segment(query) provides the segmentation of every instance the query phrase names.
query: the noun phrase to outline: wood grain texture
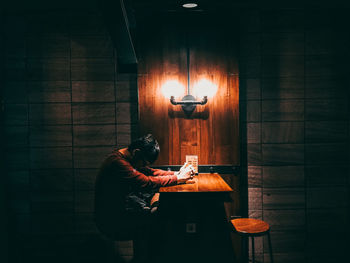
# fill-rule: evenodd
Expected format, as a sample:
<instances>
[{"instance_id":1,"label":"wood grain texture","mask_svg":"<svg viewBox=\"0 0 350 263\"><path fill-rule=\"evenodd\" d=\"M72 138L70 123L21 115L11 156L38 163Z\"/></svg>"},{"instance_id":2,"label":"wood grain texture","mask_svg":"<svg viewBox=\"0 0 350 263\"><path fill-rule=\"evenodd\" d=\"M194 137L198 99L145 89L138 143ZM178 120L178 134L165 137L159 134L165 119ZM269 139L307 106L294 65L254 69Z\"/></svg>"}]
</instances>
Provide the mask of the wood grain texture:
<instances>
[{"instance_id":1,"label":"wood grain texture","mask_svg":"<svg viewBox=\"0 0 350 263\"><path fill-rule=\"evenodd\" d=\"M300 99L304 98L304 77L280 77L278 78L262 78L262 98L265 99Z\"/></svg>"},{"instance_id":2,"label":"wood grain texture","mask_svg":"<svg viewBox=\"0 0 350 263\"><path fill-rule=\"evenodd\" d=\"M231 220L231 223L236 231L241 234L246 235L252 236L262 234L264 234L268 232L270 228L269 224L263 221L258 219L246 218L241 218L237 219Z\"/></svg>"},{"instance_id":3,"label":"wood grain texture","mask_svg":"<svg viewBox=\"0 0 350 263\"><path fill-rule=\"evenodd\" d=\"M115 100L114 81L72 81L72 101L75 102L114 102Z\"/></svg>"},{"instance_id":4,"label":"wood grain texture","mask_svg":"<svg viewBox=\"0 0 350 263\"><path fill-rule=\"evenodd\" d=\"M304 122L264 122L262 125L262 142L265 143L304 143Z\"/></svg>"},{"instance_id":5,"label":"wood grain texture","mask_svg":"<svg viewBox=\"0 0 350 263\"><path fill-rule=\"evenodd\" d=\"M280 32L276 33L264 33L262 37L262 53L265 55L304 55L304 34L300 32L287 33L285 32Z\"/></svg>"},{"instance_id":6,"label":"wood grain texture","mask_svg":"<svg viewBox=\"0 0 350 263\"><path fill-rule=\"evenodd\" d=\"M186 184L171 186L165 187L161 187L159 191L161 193L170 193L193 192L203 193L208 192L232 192L231 187L221 178L219 174L209 174L203 173L196 176L191 180L186 182Z\"/></svg>"},{"instance_id":7,"label":"wood grain texture","mask_svg":"<svg viewBox=\"0 0 350 263\"><path fill-rule=\"evenodd\" d=\"M304 100L264 100L262 103L262 117L263 121L300 121L304 120Z\"/></svg>"},{"instance_id":8,"label":"wood grain texture","mask_svg":"<svg viewBox=\"0 0 350 263\"><path fill-rule=\"evenodd\" d=\"M28 95L28 99L30 103L40 103L44 101L47 102L67 102L67 103L71 101L71 90L69 81L28 81L27 83Z\"/></svg>"},{"instance_id":9,"label":"wood grain texture","mask_svg":"<svg viewBox=\"0 0 350 263\"><path fill-rule=\"evenodd\" d=\"M185 160L185 156L189 154L198 155L200 164L239 164L238 95L238 72L234 52L234 45L223 29L219 29L207 24L205 30L197 20L188 30L184 24L176 25L165 22L162 27L157 26L157 32L152 31L152 38L149 38L147 29L141 33L140 57L138 82L139 92L139 106L140 134L153 133L159 142L161 149L161 154L156 164L182 164ZM190 49L190 85L191 93L194 84L202 78L206 78L218 86L218 90L215 96L209 100L205 106L198 106L190 117L186 117L180 106L174 106L170 104L169 99L164 98L161 92L162 85L169 79L176 80L186 87L187 83L186 40L186 30L191 32L187 37L188 45Z\"/></svg>"}]
</instances>

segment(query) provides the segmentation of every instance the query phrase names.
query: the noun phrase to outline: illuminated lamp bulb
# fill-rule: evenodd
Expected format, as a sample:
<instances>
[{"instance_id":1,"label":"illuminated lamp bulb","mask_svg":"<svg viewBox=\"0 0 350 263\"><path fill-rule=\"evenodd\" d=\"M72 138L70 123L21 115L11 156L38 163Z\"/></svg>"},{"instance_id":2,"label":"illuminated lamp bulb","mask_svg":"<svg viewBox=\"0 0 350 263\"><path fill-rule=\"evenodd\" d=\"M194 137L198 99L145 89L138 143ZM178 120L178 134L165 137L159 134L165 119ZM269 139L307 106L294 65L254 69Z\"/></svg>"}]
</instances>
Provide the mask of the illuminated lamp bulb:
<instances>
[{"instance_id":1,"label":"illuminated lamp bulb","mask_svg":"<svg viewBox=\"0 0 350 263\"><path fill-rule=\"evenodd\" d=\"M181 97L184 93L184 86L179 83L179 82L175 80L171 80L164 83L161 89L162 91L163 96L169 99L170 99L171 96L177 97Z\"/></svg>"},{"instance_id":2,"label":"illuminated lamp bulb","mask_svg":"<svg viewBox=\"0 0 350 263\"><path fill-rule=\"evenodd\" d=\"M198 4L196 3L184 3L182 6L185 8L194 8L198 6Z\"/></svg>"},{"instance_id":3,"label":"illuminated lamp bulb","mask_svg":"<svg viewBox=\"0 0 350 263\"><path fill-rule=\"evenodd\" d=\"M206 79L201 79L201 80L197 82L194 86L193 95L199 98L204 98L202 97L206 96L209 98L213 97L216 94L217 90L217 85L211 82Z\"/></svg>"}]
</instances>

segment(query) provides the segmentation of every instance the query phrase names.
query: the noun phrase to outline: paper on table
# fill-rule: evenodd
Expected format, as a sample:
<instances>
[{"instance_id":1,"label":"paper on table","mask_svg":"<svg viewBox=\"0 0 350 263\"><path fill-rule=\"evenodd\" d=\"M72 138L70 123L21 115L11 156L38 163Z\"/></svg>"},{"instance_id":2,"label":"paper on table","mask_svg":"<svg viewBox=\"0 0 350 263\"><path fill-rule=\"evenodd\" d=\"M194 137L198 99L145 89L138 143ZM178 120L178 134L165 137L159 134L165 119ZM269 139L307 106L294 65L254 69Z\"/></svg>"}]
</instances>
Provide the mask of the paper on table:
<instances>
[{"instance_id":1,"label":"paper on table","mask_svg":"<svg viewBox=\"0 0 350 263\"><path fill-rule=\"evenodd\" d=\"M198 174L198 156L196 155L186 155L186 163L188 163L188 164L193 166L195 173Z\"/></svg>"}]
</instances>

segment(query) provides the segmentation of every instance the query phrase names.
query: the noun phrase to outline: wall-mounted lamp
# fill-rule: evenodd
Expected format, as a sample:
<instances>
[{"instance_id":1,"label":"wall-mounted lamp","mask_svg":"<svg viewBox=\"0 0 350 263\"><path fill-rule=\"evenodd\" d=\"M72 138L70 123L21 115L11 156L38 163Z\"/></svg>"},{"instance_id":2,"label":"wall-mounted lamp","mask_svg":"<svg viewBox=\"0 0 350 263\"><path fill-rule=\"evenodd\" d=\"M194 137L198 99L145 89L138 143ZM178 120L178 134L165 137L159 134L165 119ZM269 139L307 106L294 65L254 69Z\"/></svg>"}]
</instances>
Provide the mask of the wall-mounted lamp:
<instances>
[{"instance_id":1,"label":"wall-mounted lamp","mask_svg":"<svg viewBox=\"0 0 350 263\"><path fill-rule=\"evenodd\" d=\"M180 101L176 101L175 97L181 97L184 93L184 86L178 82L174 80L167 81L162 87L162 92L165 97L170 98L170 102L174 105L181 105L183 110L187 116L190 116L195 109L197 105L205 105L210 97L214 96L217 90L217 86L208 80L204 78L197 82L194 86L193 91L193 95L190 94L190 72L189 50L187 47L187 93ZM196 100L196 97L201 98L200 102Z\"/></svg>"}]
</instances>

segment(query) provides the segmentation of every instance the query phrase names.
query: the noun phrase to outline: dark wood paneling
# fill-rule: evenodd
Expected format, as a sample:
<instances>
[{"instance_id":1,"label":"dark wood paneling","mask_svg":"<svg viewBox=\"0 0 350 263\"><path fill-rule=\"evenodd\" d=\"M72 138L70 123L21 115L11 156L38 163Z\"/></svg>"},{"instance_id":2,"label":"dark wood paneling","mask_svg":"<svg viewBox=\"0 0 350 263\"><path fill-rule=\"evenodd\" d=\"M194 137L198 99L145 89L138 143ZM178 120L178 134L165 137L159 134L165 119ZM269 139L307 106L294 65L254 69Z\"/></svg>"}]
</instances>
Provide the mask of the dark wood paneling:
<instances>
[{"instance_id":1,"label":"dark wood paneling","mask_svg":"<svg viewBox=\"0 0 350 263\"><path fill-rule=\"evenodd\" d=\"M70 77L70 64L68 58L52 58L38 59L32 58L34 59L28 59L27 62L26 72L26 76L28 80L36 80L41 81L45 80L52 81L68 81Z\"/></svg>"},{"instance_id":2,"label":"dark wood paneling","mask_svg":"<svg viewBox=\"0 0 350 263\"><path fill-rule=\"evenodd\" d=\"M264 100L262 103L262 117L263 121L300 121L304 120L304 100Z\"/></svg>"},{"instance_id":3,"label":"dark wood paneling","mask_svg":"<svg viewBox=\"0 0 350 263\"><path fill-rule=\"evenodd\" d=\"M95 197L94 191L77 191L75 195L75 201L74 208L75 212L80 213L93 213L94 211L94 195Z\"/></svg>"},{"instance_id":4,"label":"dark wood paneling","mask_svg":"<svg viewBox=\"0 0 350 263\"><path fill-rule=\"evenodd\" d=\"M346 120L348 116L348 101L346 97L342 99L334 99L312 100L305 100L305 119L308 120Z\"/></svg>"},{"instance_id":5,"label":"dark wood paneling","mask_svg":"<svg viewBox=\"0 0 350 263\"><path fill-rule=\"evenodd\" d=\"M28 98L27 93L27 89L26 82L24 81L6 81L8 82L3 82L4 86L3 91L3 98L6 104L7 103L26 103ZM21 94L21 96L18 95Z\"/></svg>"},{"instance_id":6,"label":"dark wood paneling","mask_svg":"<svg viewBox=\"0 0 350 263\"><path fill-rule=\"evenodd\" d=\"M265 55L304 55L304 34L300 32L292 33L281 32L281 33L263 33L261 44L262 44L262 54Z\"/></svg>"},{"instance_id":7,"label":"dark wood paneling","mask_svg":"<svg viewBox=\"0 0 350 263\"><path fill-rule=\"evenodd\" d=\"M348 188L343 186L334 186L330 187L326 187L308 188L306 192L306 204L309 209L316 208L332 208L339 207L337 208L345 207L349 204L347 200L348 194Z\"/></svg>"},{"instance_id":8,"label":"dark wood paneling","mask_svg":"<svg viewBox=\"0 0 350 263\"><path fill-rule=\"evenodd\" d=\"M306 235L304 231L304 228L300 228L298 229L282 231L277 231L271 230L270 235L271 233L271 239L273 243L273 252L276 253L287 253L304 252L305 250ZM264 251L265 253L269 253L268 248L268 242L266 237L264 237Z\"/></svg>"},{"instance_id":9,"label":"dark wood paneling","mask_svg":"<svg viewBox=\"0 0 350 263\"><path fill-rule=\"evenodd\" d=\"M335 32L331 30L325 30L319 31L307 31L305 35L305 55L314 55L344 53L346 52L345 44L346 42L342 32Z\"/></svg>"},{"instance_id":10,"label":"dark wood paneling","mask_svg":"<svg viewBox=\"0 0 350 263\"><path fill-rule=\"evenodd\" d=\"M262 188L248 188L248 206L249 210L262 210L263 206L262 207L263 203L262 201L263 199Z\"/></svg>"},{"instance_id":11,"label":"dark wood paneling","mask_svg":"<svg viewBox=\"0 0 350 263\"><path fill-rule=\"evenodd\" d=\"M299 230L304 228L306 224L306 217L305 210L303 209L296 209L294 210L265 210L264 213L264 220L269 223L270 226L272 230L276 231L287 230L295 230L295 229Z\"/></svg>"},{"instance_id":12,"label":"dark wood paneling","mask_svg":"<svg viewBox=\"0 0 350 263\"><path fill-rule=\"evenodd\" d=\"M30 126L30 133L29 135L30 145L35 147L35 146L39 147L44 145L49 147L52 146L72 146L72 136L71 127L67 125L68 126Z\"/></svg>"},{"instance_id":13,"label":"dark wood paneling","mask_svg":"<svg viewBox=\"0 0 350 263\"><path fill-rule=\"evenodd\" d=\"M8 184L10 190L13 191L18 191L20 192L29 190L30 181L29 170L24 170L22 171L9 171L7 172Z\"/></svg>"},{"instance_id":14,"label":"dark wood paneling","mask_svg":"<svg viewBox=\"0 0 350 263\"><path fill-rule=\"evenodd\" d=\"M346 76L342 77L332 77L317 76L313 77L305 77L305 98L312 99L323 99L340 98L344 98L348 93L349 80Z\"/></svg>"},{"instance_id":15,"label":"dark wood paneling","mask_svg":"<svg viewBox=\"0 0 350 263\"><path fill-rule=\"evenodd\" d=\"M242 32L260 32L261 28L261 12L257 9L243 9L238 13L239 23L239 28L242 29Z\"/></svg>"},{"instance_id":16,"label":"dark wood paneling","mask_svg":"<svg viewBox=\"0 0 350 263\"><path fill-rule=\"evenodd\" d=\"M329 143L327 144L305 144L305 160L306 164L311 165L315 164L320 165L328 164L329 165L333 164L334 165L348 164L348 158L347 153L348 149L346 144L334 143Z\"/></svg>"},{"instance_id":17,"label":"dark wood paneling","mask_svg":"<svg viewBox=\"0 0 350 263\"><path fill-rule=\"evenodd\" d=\"M74 146L87 146L110 145L115 145L116 141L116 129L115 125L93 125L95 126L89 125L74 125L73 129Z\"/></svg>"},{"instance_id":18,"label":"dark wood paneling","mask_svg":"<svg viewBox=\"0 0 350 263\"><path fill-rule=\"evenodd\" d=\"M337 231L319 231L313 232L308 233L308 240L306 248L306 254L307 262L313 263L320 262L340 262L347 258L348 255L347 250L347 246L346 237L342 237L341 233Z\"/></svg>"},{"instance_id":19,"label":"dark wood paneling","mask_svg":"<svg viewBox=\"0 0 350 263\"><path fill-rule=\"evenodd\" d=\"M242 78L241 76L239 81L240 87L240 100L257 100L261 98L261 90L260 79L258 78Z\"/></svg>"},{"instance_id":20,"label":"dark wood paneling","mask_svg":"<svg viewBox=\"0 0 350 263\"><path fill-rule=\"evenodd\" d=\"M303 263L307 262L306 259L304 252L300 251L301 252L297 251L298 252L280 252L278 253L274 252L273 254L274 258L274 262L295 263L293 262ZM268 252L266 252L265 254L264 252L264 257L263 262L268 263L270 263L270 256Z\"/></svg>"},{"instance_id":21,"label":"dark wood paneling","mask_svg":"<svg viewBox=\"0 0 350 263\"><path fill-rule=\"evenodd\" d=\"M124 148L128 146L131 142L132 138L130 133L121 133L117 132L117 147L120 148ZM134 138L136 138L135 136Z\"/></svg>"},{"instance_id":22,"label":"dark wood paneling","mask_svg":"<svg viewBox=\"0 0 350 263\"><path fill-rule=\"evenodd\" d=\"M118 102L116 106L116 113L117 117L116 117L118 125L119 124L130 124L132 111L134 110L132 108L132 104L127 102Z\"/></svg>"},{"instance_id":23,"label":"dark wood paneling","mask_svg":"<svg viewBox=\"0 0 350 263\"><path fill-rule=\"evenodd\" d=\"M34 13L26 15L27 29L27 35L38 36L64 36L69 34L69 18L68 14L65 14L61 12L54 11L48 11L44 13L38 13L32 12Z\"/></svg>"},{"instance_id":24,"label":"dark wood paneling","mask_svg":"<svg viewBox=\"0 0 350 263\"><path fill-rule=\"evenodd\" d=\"M71 102L71 90L69 81L27 81L28 94L28 98L30 103L55 102Z\"/></svg>"},{"instance_id":25,"label":"dark wood paneling","mask_svg":"<svg viewBox=\"0 0 350 263\"><path fill-rule=\"evenodd\" d=\"M70 33L75 36L80 35L94 36L99 35L106 35L108 34L106 26L104 23L104 21L100 15L96 14L96 12L90 11L84 12L83 10L79 11L80 10L75 10L72 14L71 18L70 29Z\"/></svg>"},{"instance_id":26,"label":"dark wood paneling","mask_svg":"<svg viewBox=\"0 0 350 263\"><path fill-rule=\"evenodd\" d=\"M311 55L309 56L305 56L305 76L310 77L344 77L348 75L348 70L346 66L346 59L343 55L339 56L331 55Z\"/></svg>"},{"instance_id":27,"label":"dark wood paneling","mask_svg":"<svg viewBox=\"0 0 350 263\"><path fill-rule=\"evenodd\" d=\"M24 191L20 192L13 192L9 194L10 202L9 200L9 205L11 208L11 212L17 214L15 213L20 213L25 214L29 213L31 208L30 204L29 191Z\"/></svg>"},{"instance_id":28,"label":"dark wood paneling","mask_svg":"<svg viewBox=\"0 0 350 263\"><path fill-rule=\"evenodd\" d=\"M31 169L46 169L53 168L51 169L58 168L72 168L72 147L62 147L60 148L56 147L54 148L30 148L30 154L31 158L30 161L30 165Z\"/></svg>"},{"instance_id":29,"label":"dark wood paneling","mask_svg":"<svg viewBox=\"0 0 350 263\"><path fill-rule=\"evenodd\" d=\"M36 213L37 212L49 212L56 213L65 212L65 213L69 212L73 212L73 192L54 192L50 191L52 192L32 192L30 197L31 203L32 212Z\"/></svg>"},{"instance_id":30,"label":"dark wood paneling","mask_svg":"<svg viewBox=\"0 0 350 263\"><path fill-rule=\"evenodd\" d=\"M241 48L240 49L239 54L244 57L249 56L259 56L261 53L261 42L260 44L261 37L260 33L255 32L251 33L241 34L239 39Z\"/></svg>"},{"instance_id":31,"label":"dark wood paneling","mask_svg":"<svg viewBox=\"0 0 350 263\"><path fill-rule=\"evenodd\" d=\"M262 179L262 168L259 166L248 166L248 187L256 188L257 187L262 187L263 182Z\"/></svg>"},{"instance_id":32,"label":"dark wood paneling","mask_svg":"<svg viewBox=\"0 0 350 263\"><path fill-rule=\"evenodd\" d=\"M76 213L75 216L75 230L79 232L79 233L94 234L99 233L99 231L96 226L94 213ZM132 245L130 248L130 253L134 253L132 251Z\"/></svg>"},{"instance_id":33,"label":"dark wood paneling","mask_svg":"<svg viewBox=\"0 0 350 263\"><path fill-rule=\"evenodd\" d=\"M7 104L5 105L4 106L4 121L5 125L28 125L28 106L25 104Z\"/></svg>"},{"instance_id":34,"label":"dark wood paneling","mask_svg":"<svg viewBox=\"0 0 350 263\"><path fill-rule=\"evenodd\" d=\"M70 43L68 37L45 37L31 36L27 38L27 56L30 58L39 58L48 57L52 58L57 57L69 57L70 53Z\"/></svg>"},{"instance_id":35,"label":"dark wood paneling","mask_svg":"<svg viewBox=\"0 0 350 263\"><path fill-rule=\"evenodd\" d=\"M83 80L92 81L114 81L115 75L115 60L112 58L84 58L86 59L80 58L71 58L71 79L77 81L85 81Z\"/></svg>"},{"instance_id":36,"label":"dark wood paneling","mask_svg":"<svg viewBox=\"0 0 350 263\"><path fill-rule=\"evenodd\" d=\"M20 213L16 213L18 214L13 214L12 221L13 227L15 227L17 229L18 233L22 235L23 234L27 235L32 233L32 228L27 226L30 226L32 221L30 220L32 219L29 213L24 213L26 214Z\"/></svg>"},{"instance_id":37,"label":"dark wood paneling","mask_svg":"<svg viewBox=\"0 0 350 263\"><path fill-rule=\"evenodd\" d=\"M40 234L48 234L59 233L62 235L63 233L67 234L68 233L72 233L74 230L74 217L73 213L69 214L70 213L66 213L54 212L55 213L37 214L33 214L32 219L32 229L33 233Z\"/></svg>"},{"instance_id":38,"label":"dark wood paneling","mask_svg":"<svg viewBox=\"0 0 350 263\"><path fill-rule=\"evenodd\" d=\"M305 124L305 143L319 143L340 142L345 142L348 137L348 132L347 121L306 121Z\"/></svg>"},{"instance_id":39,"label":"dark wood paneling","mask_svg":"<svg viewBox=\"0 0 350 263\"><path fill-rule=\"evenodd\" d=\"M73 182L74 184L73 171L70 169L51 169L49 170L32 170L30 174L31 182L31 187L33 191L73 191Z\"/></svg>"},{"instance_id":40,"label":"dark wood paneling","mask_svg":"<svg viewBox=\"0 0 350 263\"><path fill-rule=\"evenodd\" d=\"M102 162L113 149L112 145L108 147L107 146L105 147L75 147L74 150L74 167L77 168L90 168L95 169L99 168Z\"/></svg>"},{"instance_id":41,"label":"dark wood paneling","mask_svg":"<svg viewBox=\"0 0 350 263\"><path fill-rule=\"evenodd\" d=\"M6 141L4 142L4 146L7 147L27 147L29 146L28 133L28 126L6 126L4 132L5 138L6 136Z\"/></svg>"},{"instance_id":42,"label":"dark wood paneling","mask_svg":"<svg viewBox=\"0 0 350 263\"><path fill-rule=\"evenodd\" d=\"M295 165L304 164L304 144L262 144L262 156L264 165Z\"/></svg>"},{"instance_id":43,"label":"dark wood paneling","mask_svg":"<svg viewBox=\"0 0 350 263\"><path fill-rule=\"evenodd\" d=\"M72 58L80 58L85 57L94 58L109 57L107 58L113 57L113 46L112 42L108 36L103 36L72 36L71 41L71 54Z\"/></svg>"},{"instance_id":44,"label":"dark wood paneling","mask_svg":"<svg viewBox=\"0 0 350 263\"><path fill-rule=\"evenodd\" d=\"M247 159L248 165L261 165L262 161L262 155L261 148L261 144L257 144L249 143L247 146Z\"/></svg>"},{"instance_id":45,"label":"dark wood paneling","mask_svg":"<svg viewBox=\"0 0 350 263\"><path fill-rule=\"evenodd\" d=\"M47 103L43 104L30 104L29 119L31 125L62 125L71 124L71 104L67 103L62 103L52 104Z\"/></svg>"},{"instance_id":46,"label":"dark wood paneling","mask_svg":"<svg viewBox=\"0 0 350 263\"><path fill-rule=\"evenodd\" d=\"M116 85L116 101L119 102L133 102L138 103L138 95L137 78L136 74L120 74L117 76Z\"/></svg>"},{"instance_id":47,"label":"dark wood paneling","mask_svg":"<svg viewBox=\"0 0 350 263\"><path fill-rule=\"evenodd\" d=\"M331 228L335 226L339 229L345 229L347 228L348 220L346 213L344 210L337 208L331 208L327 207L327 208L322 207L321 209L311 209L307 210L308 228L307 227L308 232L325 232L330 231Z\"/></svg>"},{"instance_id":48,"label":"dark wood paneling","mask_svg":"<svg viewBox=\"0 0 350 263\"><path fill-rule=\"evenodd\" d=\"M73 124L115 124L115 104L109 103L76 103L72 105L73 115Z\"/></svg>"},{"instance_id":49,"label":"dark wood paneling","mask_svg":"<svg viewBox=\"0 0 350 263\"><path fill-rule=\"evenodd\" d=\"M14 148L10 148L6 149L5 154L5 167L9 170L27 170L29 167L29 149L27 148L18 147Z\"/></svg>"},{"instance_id":50,"label":"dark wood paneling","mask_svg":"<svg viewBox=\"0 0 350 263\"><path fill-rule=\"evenodd\" d=\"M242 120L248 122L256 122L261 121L261 101L257 101L253 100L251 101L247 101L245 105L242 105L244 109L242 113Z\"/></svg>"},{"instance_id":51,"label":"dark wood paneling","mask_svg":"<svg viewBox=\"0 0 350 263\"><path fill-rule=\"evenodd\" d=\"M263 188L263 205L264 209L302 209L306 206L305 196L305 192L303 188Z\"/></svg>"},{"instance_id":52,"label":"dark wood paneling","mask_svg":"<svg viewBox=\"0 0 350 263\"><path fill-rule=\"evenodd\" d=\"M23 82L26 78L26 66L25 59L21 58L7 58L5 59L4 68L4 79L14 81L18 81L23 80Z\"/></svg>"},{"instance_id":53,"label":"dark wood paneling","mask_svg":"<svg viewBox=\"0 0 350 263\"><path fill-rule=\"evenodd\" d=\"M324 165L323 164L316 166L305 166L306 185L310 187L320 186L337 185L345 185L348 179L349 167L345 165L341 166L331 164L329 165Z\"/></svg>"},{"instance_id":54,"label":"dark wood paneling","mask_svg":"<svg viewBox=\"0 0 350 263\"><path fill-rule=\"evenodd\" d=\"M304 98L304 78L300 77L287 77L283 78L262 78L262 98L265 99L300 99Z\"/></svg>"},{"instance_id":55,"label":"dark wood paneling","mask_svg":"<svg viewBox=\"0 0 350 263\"><path fill-rule=\"evenodd\" d=\"M115 102L115 97L114 82L112 81L72 81L72 101L75 102Z\"/></svg>"},{"instance_id":56,"label":"dark wood paneling","mask_svg":"<svg viewBox=\"0 0 350 263\"><path fill-rule=\"evenodd\" d=\"M263 169L263 181L264 187L303 187L305 182L304 171L304 166L264 166Z\"/></svg>"},{"instance_id":57,"label":"dark wood paneling","mask_svg":"<svg viewBox=\"0 0 350 263\"><path fill-rule=\"evenodd\" d=\"M244 140L243 134L242 137L243 137L242 139L248 143L261 143L261 123L247 123L247 140Z\"/></svg>"},{"instance_id":58,"label":"dark wood paneling","mask_svg":"<svg viewBox=\"0 0 350 263\"><path fill-rule=\"evenodd\" d=\"M26 56L26 39L22 32L17 32L15 28L8 25L7 29L14 30L11 32L7 32L3 38L4 39L3 43L3 47L4 47L6 51L3 55L4 57L11 58L25 58ZM6 22L5 21L5 26L3 27L5 30L6 26ZM17 19L20 20L20 18ZM17 23L19 22L18 20Z\"/></svg>"},{"instance_id":59,"label":"dark wood paneling","mask_svg":"<svg viewBox=\"0 0 350 263\"><path fill-rule=\"evenodd\" d=\"M247 56L249 57L244 57L240 58L239 63L239 70L240 76L244 77L245 78L256 78L260 77L261 73L261 57L259 56Z\"/></svg>"},{"instance_id":60,"label":"dark wood paneling","mask_svg":"<svg viewBox=\"0 0 350 263\"><path fill-rule=\"evenodd\" d=\"M277 13L275 9L264 9L261 14L261 21L262 31L267 32L301 32L304 28L304 9L279 9Z\"/></svg>"},{"instance_id":61,"label":"dark wood paneling","mask_svg":"<svg viewBox=\"0 0 350 263\"><path fill-rule=\"evenodd\" d=\"M95 180L98 173L98 169L75 169L75 186L76 190L91 190L89 191L94 190L95 186Z\"/></svg>"},{"instance_id":62,"label":"dark wood paneling","mask_svg":"<svg viewBox=\"0 0 350 263\"><path fill-rule=\"evenodd\" d=\"M304 76L304 56L280 55L282 56L264 56L262 60L262 75L265 77L300 77Z\"/></svg>"},{"instance_id":63,"label":"dark wood paneling","mask_svg":"<svg viewBox=\"0 0 350 263\"><path fill-rule=\"evenodd\" d=\"M262 125L262 143L304 143L304 122L264 122Z\"/></svg>"}]
</instances>

